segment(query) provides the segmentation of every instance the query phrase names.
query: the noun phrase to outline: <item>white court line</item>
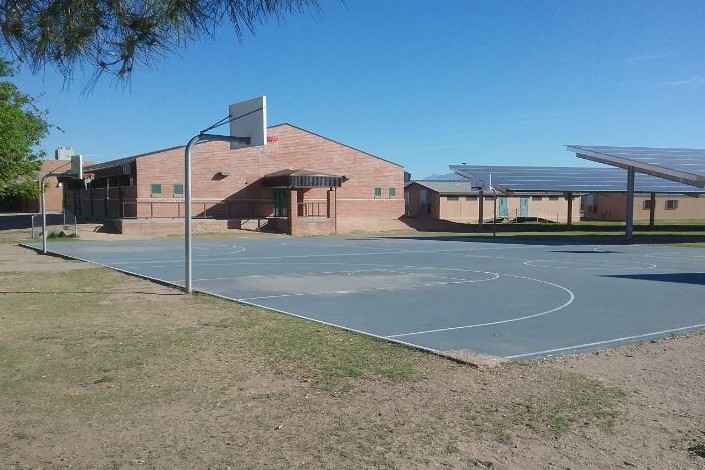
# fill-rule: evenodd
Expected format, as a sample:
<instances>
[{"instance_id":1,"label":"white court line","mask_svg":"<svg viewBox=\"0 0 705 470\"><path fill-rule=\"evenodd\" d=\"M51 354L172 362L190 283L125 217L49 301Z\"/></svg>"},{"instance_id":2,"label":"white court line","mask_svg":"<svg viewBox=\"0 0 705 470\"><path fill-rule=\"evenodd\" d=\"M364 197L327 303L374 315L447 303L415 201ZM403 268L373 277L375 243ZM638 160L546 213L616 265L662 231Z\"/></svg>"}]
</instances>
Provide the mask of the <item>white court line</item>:
<instances>
[{"instance_id":1,"label":"white court line","mask_svg":"<svg viewBox=\"0 0 705 470\"><path fill-rule=\"evenodd\" d=\"M513 359L532 356L543 355L559 352L584 349L613 343L629 341L673 333L694 329L705 328L705 324L698 324L689 326L649 333L618 338L596 342L582 344L568 347L558 348L535 352L508 356L505 356L506 359Z\"/></svg>"},{"instance_id":2,"label":"white court line","mask_svg":"<svg viewBox=\"0 0 705 470\"><path fill-rule=\"evenodd\" d=\"M500 274L503 276L514 277L546 284L566 291L569 295L569 300L563 304L555 308L535 314L509 319L483 323L438 329L391 335L386 336L386 338L396 338L415 335L448 331L481 327L516 322L539 317L553 313L562 309L568 306L574 301L575 297L574 293L569 289L563 286L550 282L518 275L504 274Z\"/></svg>"},{"instance_id":3,"label":"white court line","mask_svg":"<svg viewBox=\"0 0 705 470\"><path fill-rule=\"evenodd\" d=\"M687 254L683 252L661 252L657 253L648 253L643 256L648 258L667 259L676 259L680 260L685 259L695 259L698 261L702 261L696 258L705 258L705 254L701 255L691 254Z\"/></svg>"},{"instance_id":4,"label":"white court line","mask_svg":"<svg viewBox=\"0 0 705 470\"><path fill-rule=\"evenodd\" d=\"M443 250L408 250L386 251L379 251L356 253L338 253L295 255L269 256L254 256L250 257L229 259L228 262L221 263L207 264L210 266L225 264L229 265L236 264L240 264L240 261L264 260L301 259L307 258L338 257L373 256L403 254L421 254L425 253L434 254L452 254L457 252L493 250L512 248L524 248L521 246L502 246L504 247L472 248L463 248ZM143 261L115 261L109 260L104 262L118 265L132 265L154 263L179 263L183 264L184 260L182 258L173 260L159 259ZM207 255L208 258L220 255ZM156 265L153 267L167 267L160 265Z\"/></svg>"},{"instance_id":5,"label":"white court line","mask_svg":"<svg viewBox=\"0 0 705 470\"><path fill-rule=\"evenodd\" d=\"M526 261L526 258L510 257L497 256L489 255L476 255L468 254L470 255L465 255L465 257L476 258L483 258L500 259L518 261L522 261L522 262Z\"/></svg>"},{"instance_id":6,"label":"white court line","mask_svg":"<svg viewBox=\"0 0 705 470\"><path fill-rule=\"evenodd\" d=\"M532 267L539 267L553 269L655 269L658 265L650 263L644 263L639 266L639 263L626 261L622 262L618 261L614 261L606 263L599 263L598 261L590 262L553 260L528 260L523 262L524 265ZM547 265L540 263L546 263Z\"/></svg>"},{"instance_id":7,"label":"white court line","mask_svg":"<svg viewBox=\"0 0 705 470\"><path fill-rule=\"evenodd\" d=\"M264 275L260 274L240 276L207 278L202 278L194 279L194 281L200 281L205 282L209 281L232 280L259 278L266 279L297 276L340 275L349 276L364 275L386 273L398 275L401 274L416 274L410 272L397 269L388 269L374 268L372 269L344 270L342 271L321 271L297 273L275 274ZM448 276L434 275L440 279L448 279L460 281L467 281L467 279L457 278ZM428 268L419 268L423 270Z\"/></svg>"},{"instance_id":8,"label":"white court line","mask_svg":"<svg viewBox=\"0 0 705 470\"><path fill-rule=\"evenodd\" d=\"M382 291L407 290L422 287L427 287L462 284L469 284L497 280L500 275L496 273L484 272L482 273L494 275L491 278L471 280L463 279L455 281L437 281L420 284L414 284L402 286L384 287L350 290L327 291L321 292L311 292L284 294L280 294L265 296L249 297L236 299L239 301L244 301L267 299L308 296L345 294L356 294L365 292ZM442 279L448 279L445 277L439 277Z\"/></svg>"}]
</instances>

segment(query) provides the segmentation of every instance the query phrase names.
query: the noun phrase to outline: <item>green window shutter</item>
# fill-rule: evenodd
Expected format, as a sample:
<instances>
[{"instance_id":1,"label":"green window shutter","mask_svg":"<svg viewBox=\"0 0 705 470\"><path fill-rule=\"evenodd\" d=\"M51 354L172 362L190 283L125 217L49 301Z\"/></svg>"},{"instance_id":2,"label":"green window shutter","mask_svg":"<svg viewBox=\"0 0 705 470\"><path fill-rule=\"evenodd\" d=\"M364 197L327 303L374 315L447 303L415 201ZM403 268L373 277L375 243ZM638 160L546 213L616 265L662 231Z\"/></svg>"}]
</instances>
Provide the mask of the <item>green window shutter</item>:
<instances>
[{"instance_id":1,"label":"green window shutter","mask_svg":"<svg viewBox=\"0 0 705 470\"><path fill-rule=\"evenodd\" d=\"M395 198L396 196L396 188L389 188L388 193L389 198Z\"/></svg>"},{"instance_id":2,"label":"green window shutter","mask_svg":"<svg viewBox=\"0 0 705 470\"><path fill-rule=\"evenodd\" d=\"M380 187L375 187L374 190L374 197L377 198L381 198L382 194L382 188Z\"/></svg>"},{"instance_id":3,"label":"green window shutter","mask_svg":"<svg viewBox=\"0 0 705 470\"><path fill-rule=\"evenodd\" d=\"M158 183L153 183L151 184L150 185L150 191L153 195L157 194L157 195L162 193L162 185Z\"/></svg>"},{"instance_id":4,"label":"green window shutter","mask_svg":"<svg viewBox=\"0 0 705 470\"><path fill-rule=\"evenodd\" d=\"M174 196L183 196L184 192L184 185L179 183L177 183L173 185L173 192Z\"/></svg>"}]
</instances>

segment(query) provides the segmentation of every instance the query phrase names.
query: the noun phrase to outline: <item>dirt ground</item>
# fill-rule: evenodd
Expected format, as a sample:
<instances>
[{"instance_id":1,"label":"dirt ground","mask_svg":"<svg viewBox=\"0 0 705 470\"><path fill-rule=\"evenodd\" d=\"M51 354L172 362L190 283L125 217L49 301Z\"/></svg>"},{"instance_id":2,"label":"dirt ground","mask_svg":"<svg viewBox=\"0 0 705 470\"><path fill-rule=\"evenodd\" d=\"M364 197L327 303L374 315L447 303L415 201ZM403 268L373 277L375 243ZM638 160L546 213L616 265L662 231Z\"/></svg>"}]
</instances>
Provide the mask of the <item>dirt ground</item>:
<instances>
[{"instance_id":1,"label":"dirt ground","mask_svg":"<svg viewBox=\"0 0 705 470\"><path fill-rule=\"evenodd\" d=\"M256 352L242 350L236 338L223 337L227 348L209 350L223 331L212 326L227 319L225 314L162 286L76 262L42 256L8 243L0 243L0 278L7 282L0 294L0 341L9 349L18 338L7 333L17 317L1 307L24 293L18 286L30 293L57 275L92 269L84 287L98 306L131 305L145 320L136 335L146 334L150 326L161 329L196 328L196 335L213 337L202 343L204 351L194 353L194 363L186 361L183 369L173 370L169 360L122 381L115 378L71 385L67 381L52 383L46 400L22 407L22 382L7 380L2 394L9 398L0 410L0 468L436 468L521 469L705 469L705 333L701 333L641 343L594 353L560 357L524 365L510 363L470 366L435 357L422 358L424 373L411 380L396 381L367 375L343 387L320 388L302 370L281 371ZM563 426L559 417L572 403L563 403L594 387L594 410ZM136 408L120 402L142 386L152 402ZM100 332L125 328L126 317L115 317L101 322ZM66 410L53 409L66 395L86 397ZM18 304L31 313L39 294L23 296ZM196 401L191 395L206 387L209 399ZM90 285L92 276L97 280L107 275L103 288ZM557 416L547 417L545 409L558 406ZM112 397L109 404L96 399L102 396Z\"/></svg>"}]
</instances>

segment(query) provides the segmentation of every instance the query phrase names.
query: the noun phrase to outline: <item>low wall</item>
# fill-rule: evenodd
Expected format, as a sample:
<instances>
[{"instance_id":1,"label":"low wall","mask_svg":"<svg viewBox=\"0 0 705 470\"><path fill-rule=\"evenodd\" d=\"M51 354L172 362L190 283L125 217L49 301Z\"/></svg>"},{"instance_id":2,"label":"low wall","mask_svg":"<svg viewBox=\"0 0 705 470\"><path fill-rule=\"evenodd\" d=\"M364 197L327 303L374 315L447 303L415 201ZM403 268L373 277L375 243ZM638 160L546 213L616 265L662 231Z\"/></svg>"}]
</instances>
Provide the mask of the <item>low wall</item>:
<instances>
[{"instance_id":1,"label":"low wall","mask_svg":"<svg viewBox=\"0 0 705 470\"><path fill-rule=\"evenodd\" d=\"M278 219L274 218L256 218L252 219L192 219L192 232L224 232L233 229L239 230L260 231L279 231ZM157 219L144 218L140 219L118 219L112 222L117 232L123 234L137 234L141 233L152 234L183 234L185 229L185 224L184 219Z\"/></svg>"},{"instance_id":2,"label":"low wall","mask_svg":"<svg viewBox=\"0 0 705 470\"><path fill-rule=\"evenodd\" d=\"M291 228L291 235L298 236L311 236L330 235L336 233L335 220L331 218L320 217L298 217L293 221Z\"/></svg>"}]
</instances>

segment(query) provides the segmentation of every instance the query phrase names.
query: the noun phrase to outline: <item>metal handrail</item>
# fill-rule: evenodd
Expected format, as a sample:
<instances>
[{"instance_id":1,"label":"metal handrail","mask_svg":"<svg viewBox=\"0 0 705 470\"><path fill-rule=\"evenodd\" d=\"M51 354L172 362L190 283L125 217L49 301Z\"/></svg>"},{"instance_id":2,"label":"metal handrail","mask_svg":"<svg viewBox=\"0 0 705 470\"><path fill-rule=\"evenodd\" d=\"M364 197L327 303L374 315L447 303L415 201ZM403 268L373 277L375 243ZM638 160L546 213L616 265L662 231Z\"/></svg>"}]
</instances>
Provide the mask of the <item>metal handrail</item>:
<instances>
[{"instance_id":1,"label":"metal handrail","mask_svg":"<svg viewBox=\"0 0 705 470\"><path fill-rule=\"evenodd\" d=\"M327 209L328 205L324 202L306 202L302 203L298 203L298 211L299 217L327 217ZM323 210L320 209L323 208Z\"/></svg>"},{"instance_id":2,"label":"metal handrail","mask_svg":"<svg viewBox=\"0 0 705 470\"><path fill-rule=\"evenodd\" d=\"M70 225L73 225L73 235L77 237L78 236L77 225L77 219L76 215L67 210L63 209L60 213L55 213L45 214L49 216L62 214L62 226L65 231ZM42 213L32 214L31 221L31 237L34 238L36 237L36 230L42 225L37 223L37 219L42 217ZM67 224L67 219L73 219L73 224ZM57 223L52 225L58 225Z\"/></svg>"}]
</instances>

